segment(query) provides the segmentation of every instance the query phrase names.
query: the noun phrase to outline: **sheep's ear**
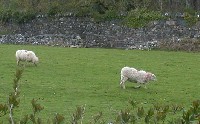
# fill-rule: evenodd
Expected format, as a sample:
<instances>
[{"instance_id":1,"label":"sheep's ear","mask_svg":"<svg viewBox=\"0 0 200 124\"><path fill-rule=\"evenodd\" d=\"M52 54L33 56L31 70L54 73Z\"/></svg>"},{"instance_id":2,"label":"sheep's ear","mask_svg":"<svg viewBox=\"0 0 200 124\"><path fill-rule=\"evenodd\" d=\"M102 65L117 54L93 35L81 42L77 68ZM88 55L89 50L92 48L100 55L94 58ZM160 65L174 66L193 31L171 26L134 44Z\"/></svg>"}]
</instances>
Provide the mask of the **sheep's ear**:
<instances>
[{"instance_id":1,"label":"sheep's ear","mask_svg":"<svg viewBox=\"0 0 200 124\"><path fill-rule=\"evenodd\" d=\"M153 76L152 73L148 72L147 72L149 76Z\"/></svg>"},{"instance_id":2,"label":"sheep's ear","mask_svg":"<svg viewBox=\"0 0 200 124\"><path fill-rule=\"evenodd\" d=\"M156 79L156 77L153 73L152 76L152 77Z\"/></svg>"}]
</instances>

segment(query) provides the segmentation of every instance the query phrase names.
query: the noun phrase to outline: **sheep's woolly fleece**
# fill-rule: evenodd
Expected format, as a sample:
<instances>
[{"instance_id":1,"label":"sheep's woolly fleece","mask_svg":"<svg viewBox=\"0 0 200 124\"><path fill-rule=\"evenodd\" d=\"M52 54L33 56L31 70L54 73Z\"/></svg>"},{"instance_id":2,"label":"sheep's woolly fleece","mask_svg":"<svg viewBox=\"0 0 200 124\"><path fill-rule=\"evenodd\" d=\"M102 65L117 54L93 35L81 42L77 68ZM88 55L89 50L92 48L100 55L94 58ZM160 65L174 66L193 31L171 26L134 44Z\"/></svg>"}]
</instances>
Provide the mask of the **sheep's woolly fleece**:
<instances>
[{"instance_id":1,"label":"sheep's woolly fleece","mask_svg":"<svg viewBox=\"0 0 200 124\"><path fill-rule=\"evenodd\" d=\"M138 70L134 68L130 67L123 67L121 70L121 78L120 83L121 87L125 89L125 82L128 80L132 82L140 83L141 84L145 84L149 82L149 81L153 81L156 80L156 76L153 73L144 71L145 70Z\"/></svg>"},{"instance_id":2,"label":"sheep's woolly fleece","mask_svg":"<svg viewBox=\"0 0 200 124\"><path fill-rule=\"evenodd\" d=\"M23 50L17 50L16 53L16 58L17 64L18 66L20 61L24 61L31 62L36 65L38 63L39 59L38 58L33 51Z\"/></svg>"}]
</instances>

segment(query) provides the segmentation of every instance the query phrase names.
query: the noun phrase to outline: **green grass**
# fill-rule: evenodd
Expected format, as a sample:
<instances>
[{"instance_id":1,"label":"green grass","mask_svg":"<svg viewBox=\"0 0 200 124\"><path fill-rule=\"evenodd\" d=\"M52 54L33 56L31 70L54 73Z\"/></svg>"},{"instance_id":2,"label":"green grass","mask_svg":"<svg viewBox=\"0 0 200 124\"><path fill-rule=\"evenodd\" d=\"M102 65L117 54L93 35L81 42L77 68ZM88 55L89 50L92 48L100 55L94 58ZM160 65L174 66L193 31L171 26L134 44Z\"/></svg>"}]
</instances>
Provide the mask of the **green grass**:
<instances>
[{"instance_id":1,"label":"green grass","mask_svg":"<svg viewBox=\"0 0 200 124\"><path fill-rule=\"evenodd\" d=\"M165 104L178 104L189 107L193 101L200 98L200 85L199 81L200 53L173 52L159 51L145 51L131 50L109 49L87 48L80 48L80 49L38 46L10 45L0 45L0 71L0 103L6 103L9 94L12 90L13 79L16 69L15 51L19 49L24 49L33 50L39 58L40 62L37 67L34 66L30 63L27 64L20 82L21 100L20 107L16 109L14 116L19 119L23 115L28 114L32 112L31 101L33 98L38 99L40 104L44 106L44 110L40 112L40 117L45 120L53 117L56 112L64 115L68 123L72 119L70 118L77 106L85 105L86 107L84 118L84 122L87 123L92 119L92 116L102 110L106 122L114 120L120 110L127 108L128 100L134 100L147 109L156 103ZM152 72L157 76L157 82L151 83L147 85L148 90L143 88L137 89L132 88L137 85L133 83L127 83L125 91L119 87L120 71L123 66L129 66ZM8 116L1 117L4 121Z\"/></svg>"}]
</instances>

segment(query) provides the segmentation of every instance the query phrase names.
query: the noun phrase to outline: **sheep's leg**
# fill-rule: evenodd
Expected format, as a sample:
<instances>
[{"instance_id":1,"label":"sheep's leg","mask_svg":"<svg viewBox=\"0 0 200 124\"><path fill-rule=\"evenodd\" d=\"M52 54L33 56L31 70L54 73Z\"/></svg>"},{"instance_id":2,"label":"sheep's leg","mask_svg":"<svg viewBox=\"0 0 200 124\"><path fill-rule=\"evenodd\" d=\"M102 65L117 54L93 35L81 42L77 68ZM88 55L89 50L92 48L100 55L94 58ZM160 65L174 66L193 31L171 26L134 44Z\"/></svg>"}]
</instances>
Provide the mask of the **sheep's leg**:
<instances>
[{"instance_id":1,"label":"sheep's leg","mask_svg":"<svg viewBox=\"0 0 200 124\"><path fill-rule=\"evenodd\" d=\"M17 60L17 65L19 65L19 60Z\"/></svg>"},{"instance_id":2,"label":"sheep's leg","mask_svg":"<svg viewBox=\"0 0 200 124\"><path fill-rule=\"evenodd\" d=\"M137 84L140 84L137 86L134 87L136 88L141 88L141 84L145 84L143 80L137 80Z\"/></svg>"},{"instance_id":3,"label":"sheep's leg","mask_svg":"<svg viewBox=\"0 0 200 124\"><path fill-rule=\"evenodd\" d=\"M34 62L34 65L37 66L36 62Z\"/></svg>"},{"instance_id":4,"label":"sheep's leg","mask_svg":"<svg viewBox=\"0 0 200 124\"><path fill-rule=\"evenodd\" d=\"M136 86L133 88L137 88L136 89L141 87L141 85Z\"/></svg>"},{"instance_id":5,"label":"sheep's leg","mask_svg":"<svg viewBox=\"0 0 200 124\"><path fill-rule=\"evenodd\" d=\"M121 79L120 84L123 89L125 89L125 81L129 79L128 78L123 76L121 76Z\"/></svg>"},{"instance_id":6,"label":"sheep's leg","mask_svg":"<svg viewBox=\"0 0 200 124\"><path fill-rule=\"evenodd\" d=\"M140 85L141 84L142 84L145 89L147 89L146 85L145 84L145 83L139 83L138 87L137 85L135 88L141 88L141 85Z\"/></svg>"},{"instance_id":7,"label":"sheep's leg","mask_svg":"<svg viewBox=\"0 0 200 124\"><path fill-rule=\"evenodd\" d=\"M140 84L143 82L140 80L136 80L137 84L138 84L140 85L133 87L136 88L140 88L142 86Z\"/></svg>"},{"instance_id":8,"label":"sheep's leg","mask_svg":"<svg viewBox=\"0 0 200 124\"><path fill-rule=\"evenodd\" d=\"M147 89L146 85L144 83L144 88Z\"/></svg>"},{"instance_id":9,"label":"sheep's leg","mask_svg":"<svg viewBox=\"0 0 200 124\"><path fill-rule=\"evenodd\" d=\"M146 83L142 83L145 90L146 88L147 90Z\"/></svg>"}]
</instances>

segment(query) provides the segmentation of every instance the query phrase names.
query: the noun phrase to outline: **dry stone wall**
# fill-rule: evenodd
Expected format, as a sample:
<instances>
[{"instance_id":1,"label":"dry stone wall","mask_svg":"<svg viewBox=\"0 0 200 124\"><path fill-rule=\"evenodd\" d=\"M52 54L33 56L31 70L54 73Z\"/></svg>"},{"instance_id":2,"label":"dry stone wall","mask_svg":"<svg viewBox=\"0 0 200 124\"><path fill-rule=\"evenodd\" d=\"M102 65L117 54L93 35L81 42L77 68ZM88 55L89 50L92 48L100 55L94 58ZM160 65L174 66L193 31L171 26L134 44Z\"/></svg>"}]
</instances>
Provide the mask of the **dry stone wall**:
<instances>
[{"instance_id":1,"label":"dry stone wall","mask_svg":"<svg viewBox=\"0 0 200 124\"><path fill-rule=\"evenodd\" d=\"M114 48L137 49L147 49L153 47L157 47L161 41L177 42L181 42L182 39L187 38L191 38L196 39L200 38L200 26L197 25L193 27L187 27L184 21L180 19L175 20L159 21L155 21L150 23L146 28L142 28L136 29L122 26L118 20L113 21L97 23L89 18L80 18L68 16L64 17L60 17L50 18L40 16L28 23L18 25L10 23L8 24L0 25L0 32L3 32L4 29L8 30L8 33L0 35L0 43L13 44L23 44L46 45L54 46L73 47L110 47Z\"/></svg>"}]
</instances>

